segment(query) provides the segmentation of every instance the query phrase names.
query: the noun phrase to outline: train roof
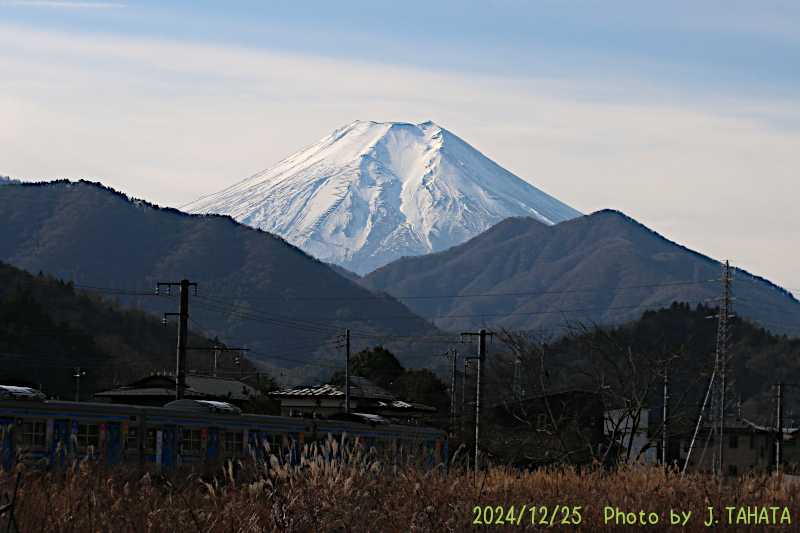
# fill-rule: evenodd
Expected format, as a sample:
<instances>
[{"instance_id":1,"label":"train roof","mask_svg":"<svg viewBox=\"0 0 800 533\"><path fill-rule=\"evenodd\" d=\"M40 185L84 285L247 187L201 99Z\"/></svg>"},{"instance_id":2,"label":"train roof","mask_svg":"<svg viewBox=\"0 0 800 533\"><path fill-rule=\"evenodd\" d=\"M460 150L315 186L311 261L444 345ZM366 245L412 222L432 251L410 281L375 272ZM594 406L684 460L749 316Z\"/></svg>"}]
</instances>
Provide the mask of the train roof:
<instances>
[{"instance_id":1,"label":"train roof","mask_svg":"<svg viewBox=\"0 0 800 533\"><path fill-rule=\"evenodd\" d=\"M189 400L174 402L163 407L153 407L103 403L65 401L61 400L27 401L16 398L1 397L0 402L3 412L12 413L16 416L28 413L36 413L54 418L67 417L74 413L88 416L93 419L118 418L133 420L133 416L143 416L149 419L171 419L174 423L184 419L201 417L210 423L255 428L259 426L270 426L287 430L294 428L310 431L313 424L320 431L330 433L374 433L404 435L428 435L442 437L446 434L443 430L421 426L394 424L381 416L360 413L336 416L329 419L315 419L267 415L243 414L241 410L224 402L216 402Z\"/></svg>"},{"instance_id":2,"label":"train roof","mask_svg":"<svg viewBox=\"0 0 800 533\"><path fill-rule=\"evenodd\" d=\"M28 387L4 385L0 385L0 399L18 400L27 401L42 401L46 400L46 396L38 390Z\"/></svg>"},{"instance_id":3,"label":"train roof","mask_svg":"<svg viewBox=\"0 0 800 533\"><path fill-rule=\"evenodd\" d=\"M200 412L222 413L233 414L242 414L242 410L238 407L226 402L207 400L202 400L184 399L174 401L166 404L163 408L182 409Z\"/></svg>"}]
</instances>

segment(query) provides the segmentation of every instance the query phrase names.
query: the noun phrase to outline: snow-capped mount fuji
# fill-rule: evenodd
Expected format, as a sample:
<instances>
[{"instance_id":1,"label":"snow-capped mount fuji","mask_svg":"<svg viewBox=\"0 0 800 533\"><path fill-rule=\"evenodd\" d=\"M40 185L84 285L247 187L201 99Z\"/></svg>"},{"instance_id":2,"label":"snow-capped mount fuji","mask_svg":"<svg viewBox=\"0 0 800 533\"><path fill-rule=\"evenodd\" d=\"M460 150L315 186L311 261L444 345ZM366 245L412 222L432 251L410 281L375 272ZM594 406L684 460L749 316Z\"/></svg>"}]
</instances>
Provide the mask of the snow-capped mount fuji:
<instances>
[{"instance_id":1,"label":"snow-capped mount fuji","mask_svg":"<svg viewBox=\"0 0 800 533\"><path fill-rule=\"evenodd\" d=\"M242 223L277 234L317 258L365 274L403 256L420 255L443 250L462 243L502 220L514 216L531 216L548 225L581 216L579 212L541 191L494 163L455 135L430 122L418 124L355 121L266 170L214 194L199 199L183 207L186 212L226 214Z\"/></svg>"}]
</instances>

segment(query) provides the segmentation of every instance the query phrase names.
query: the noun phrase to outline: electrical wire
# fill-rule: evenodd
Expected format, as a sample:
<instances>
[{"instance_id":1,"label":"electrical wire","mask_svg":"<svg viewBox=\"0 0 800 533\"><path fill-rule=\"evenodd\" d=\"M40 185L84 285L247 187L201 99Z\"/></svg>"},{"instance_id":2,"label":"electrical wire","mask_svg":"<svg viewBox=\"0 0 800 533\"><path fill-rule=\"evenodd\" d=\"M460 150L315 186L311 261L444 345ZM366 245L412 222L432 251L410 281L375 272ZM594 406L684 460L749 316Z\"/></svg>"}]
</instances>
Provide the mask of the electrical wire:
<instances>
[{"instance_id":1,"label":"electrical wire","mask_svg":"<svg viewBox=\"0 0 800 533\"><path fill-rule=\"evenodd\" d=\"M539 291L532 291L497 293L457 294L447 295L391 295L385 292L381 295L361 296L313 297L277 296L276 297L239 295L217 295L213 298L205 297L208 299L223 304L222 299L236 299L245 298L249 300L307 301L393 300L424 299L455 299L538 295L595 292L636 289L714 283L719 280L713 280L669 282L665 283L583 289L574 289ZM72 286L86 292L92 292L100 294L119 294L153 296L176 296L130 289L124 289L75 284ZM198 294L197 298L204 298Z\"/></svg>"},{"instance_id":2,"label":"electrical wire","mask_svg":"<svg viewBox=\"0 0 800 533\"><path fill-rule=\"evenodd\" d=\"M276 314L222 301L223 296L214 298L198 296L193 305L198 308L227 315L224 319L240 318L288 328L331 335L340 334L342 328L316 321L330 318L297 318ZM542 311L453 315L379 317L372 317L363 320L417 320L421 319L440 320L463 318L498 317L605 312L611 310L663 307L671 304L660 303L643 305ZM397 299L466 298L480 298L574 293L711 283L717 280L698 281L587 289L557 291L516 292L437 296L402 296ZM353 338L394 341L398 342L453 343L451 334L420 336L401 335L354 329L350 332ZM286 357L336 348L336 340L320 343L309 340L308 342L278 349L274 354L252 352L263 356L303 364L315 364L303 361ZM140 296L155 296L177 301L177 296L151 293L144 291L71 284L72 289L104 295L110 294ZM392 297L244 297L248 299L329 301L344 300L385 300ZM782 291L781 287L769 287L755 280L742 279L760 290ZM800 314L789 310L785 306L757 300L751 302L785 309L782 314ZM57 284L50 280L33 280L58 290L64 290L65 286ZM212 332L191 317L193 323L210 336ZM787 324L764 320L763 321L795 329ZM742 305L772 311L742 301ZM42 330L56 330L62 328L36 328ZM192 334L200 339L207 340L200 335ZM128 328L121 327L113 329L123 330ZM96 331L91 328L83 331ZM113 330L104 327L103 331ZM218 318L208 317L210 321ZM326 337L318 337L320 341ZM419 356L425 358L432 356Z\"/></svg>"},{"instance_id":3,"label":"electrical wire","mask_svg":"<svg viewBox=\"0 0 800 533\"><path fill-rule=\"evenodd\" d=\"M273 297L245 296L248 300L308 301L339 301L362 300L384 300L439 299L456 299L475 298L521 296L594 292L648 288L687 285L712 283L718 280L705 280L703 281L693 281L614 287L609 287L585 289L568 289L556 291L537 291L492 293L437 295L391 295L387 293L378 296L308 297L281 296ZM240 299L244 296L239 295L233 296L215 295L215 302L224 299Z\"/></svg>"}]
</instances>

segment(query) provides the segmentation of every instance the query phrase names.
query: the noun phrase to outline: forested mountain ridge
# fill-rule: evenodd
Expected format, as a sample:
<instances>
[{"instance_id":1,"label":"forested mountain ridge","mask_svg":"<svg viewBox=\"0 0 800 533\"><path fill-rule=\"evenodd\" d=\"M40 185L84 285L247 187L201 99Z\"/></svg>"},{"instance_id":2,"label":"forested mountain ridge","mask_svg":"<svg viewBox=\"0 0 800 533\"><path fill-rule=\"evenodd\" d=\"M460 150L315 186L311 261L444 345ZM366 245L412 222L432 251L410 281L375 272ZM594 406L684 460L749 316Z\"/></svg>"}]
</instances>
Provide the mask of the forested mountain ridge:
<instances>
[{"instance_id":1,"label":"forested mountain ridge","mask_svg":"<svg viewBox=\"0 0 800 533\"><path fill-rule=\"evenodd\" d=\"M105 287L120 291L123 301L157 313L177 311L177 302L154 297L156 282L178 282L184 278L198 284L198 298L191 297L190 312L195 325L233 345L247 344L253 352L276 354L278 365L293 365L310 360L325 351L315 351L321 346L333 349L335 337L348 328L375 335L379 343L383 336L417 336L438 331L394 299L365 289L276 236L239 224L228 217L191 215L136 200L95 183L62 181L49 183L18 185L0 188L0 260L36 272L40 270L82 285Z\"/></svg>"},{"instance_id":2,"label":"forested mountain ridge","mask_svg":"<svg viewBox=\"0 0 800 533\"><path fill-rule=\"evenodd\" d=\"M116 301L107 299L96 293L75 291L74 284L41 273L37 276L0 262L0 382L39 387L49 396L73 400L76 390L75 369L79 367L85 374L81 381L81 398L89 401L93 392L134 381L157 371L174 371L176 362L176 327L174 322L164 326L158 316L136 308L124 308ZM201 372L211 372L213 368L212 342L193 329L189 338L193 347L208 347L210 350L193 350L189 357L188 369ZM220 365L224 372L246 371L250 369L246 362L244 367L235 365L232 357L224 357Z\"/></svg>"},{"instance_id":3,"label":"forested mountain ridge","mask_svg":"<svg viewBox=\"0 0 800 533\"><path fill-rule=\"evenodd\" d=\"M775 396L774 385L780 382L797 383L800 378L800 339L774 334L755 322L737 315L729 319L728 382L730 403L727 408L729 413L738 411L746 418L760 424L769 425ZM717 348L718 328L718 308L702 304L693 306L683 303L674 303L668 307L644 312L641 317L616 328L624 338L632 340L631 346L636 353L636 344L665 347L665 354L682 352L690 366L699 368L704 365L707 373L691 397L690 407L699 408L705 393ZM576 345L576 339L583 341L592 334L594 327L583 325L569 335L561 338L550 347L552 359L569 358ZM787 412L796 413L786 418L797 419L797 403L800 398L796 391L786 394ZM660 420L658 411L662 397L658 392L649 407L654 410L652 416ZM672 391L677 399L680 386L673 384ZM660 392L661 380L654 388ZM681 371L693 372L687 367Z\"/></svg>"},{"instance_id":4,"label":"forested mountain ridge","mask_svg":"<svg viewBox=\"0 0 800 533\"><path fill-rule=\"evenodd\" d=\"M721 292L721 284L715 281L722 275L722 263L672 242L619 212L607 210L548 226L528 217L507 219L467 242L437 254L400 259L363 277L360 281L364 286L394 295L423 317L435 317L435 323L445 330L458 331L484 324L513 328L531 328L562 323L567 318L584 319L603 324L618 324L638 317L646 310L670 305L673 301L699 303L715 298ZM742 299L733 302L736 311L759 322L772 331L797 336L800 332L800 303L786 291L769 282L734 268L733 292Z\"/></svg>"}]
</instances>

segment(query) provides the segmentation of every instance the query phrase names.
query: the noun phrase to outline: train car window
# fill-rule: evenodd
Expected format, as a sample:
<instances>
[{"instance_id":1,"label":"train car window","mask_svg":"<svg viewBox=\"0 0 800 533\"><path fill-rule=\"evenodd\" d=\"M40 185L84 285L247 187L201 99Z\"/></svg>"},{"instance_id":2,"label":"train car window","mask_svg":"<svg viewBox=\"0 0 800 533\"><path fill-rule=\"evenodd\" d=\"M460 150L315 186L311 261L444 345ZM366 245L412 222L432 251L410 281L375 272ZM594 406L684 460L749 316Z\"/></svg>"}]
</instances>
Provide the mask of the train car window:
<instances>
[{"instance_id":1,"label":"train car window","mask_svg":"<svg viewBox=\"0 0 800 533\"><path fill-rule=\"evenodd\" d=\"M261 441L262 454L265 450L267 454L271 454L276 456L280 456L281 452L281 436L273 433L267 433Z\"/></svg>"},{"instance_id":2,"label":"train car window","mask_svg":"<svg viewBox=\"0 0 800 533\"><path fill-rule=\"evenodd\" d=\"M286 459L290 464L295 465L297 462L299 455L299 446L300 446L298 433L289 433L287 443L287 454Z\"/></svg>"},{"instance_id":3,"label":"train car window","mask_svg":"<svg viewBox=\"0 0 800 533\"><path fill-rule=\"evenodd\" d=\"M350 456L354 454L359 440L354 441L352 437L342 436L340 441L342 445L342 450L345 451L347 456Z\"/></svg>"},{"instance_id":4,"label":"train car window","mask_svg":"<svg viewBox=\"0 0 800 533\"><path fill-rule=\"evenodd\" d=\"M99 428L97 424L78 424L77 444L80 451L86 451L89 446L96 448L98 447L99 439Z\"/></svg>"},{"instance_id":5,"label":"train car window","mask_svg":"<svg viewBox=\"0 0 800 533\"><path fill-rule=\"evenodd\" d=\"M375 442L375 447L376 451L380 457L385 457L388 447L388 441L382 438L378 438Z\"/></svg>"},{"instance_id":6,"label":"train car window","mask_svg":"<svg viewBox=\"0 0 800 533\"><path fill-rule=\"evenodd\" d=\"M184 452L201 452L201 429L184 429Z\"/></svg>"},{"instance_id":7,"label":"train car window","mask_svg":"<svg viewBox=\"0 0 800 533\"><path fill-rule=\"evenodd\" d=\"M127 449L136 449L138 446L138 426L134 425L130 425L128 429L127 444Z\"/></svg>"},{"instance_id":8,"label":"train car window","mask_svg":"<svg viewBox=\"0 0 800 533\"><path fill-rule=\"evenodd\" d=\"M156 428L147 428L147 435L145 445L148 450L156 450Z\"/></svg>"},{"instance_id":9,"label":"train car window","mask_svg":"<svg viewBox=\"0 0 800 533\"><path fill-rule=\"evenodd\" d=\"M227 431L225 438L225 450L229 453L236 454L240 454L243 449L243 432L239 431Z\"/></svg>"},{"instance_id":10,"label":"train car window","mask_svg":"<svg viewBox=\"0 0 800 533\"><path fill-rule=\"evenodd\" d=\"M45 442L46 426L44 422L26 422L23 424L22 441L23 446L44 446Z\"/></svg>"},{"instance_id":11,"label":"train car window","mask_svg":"<svg viewBox=\"0 0 800 533\"><path fill-rule=\"evenodd\" d=\"M251 458L264 458L264 448L261 441L266 438L266 433L258 429L249 429L248 441L245 445L247 449L247 456Z\"/></svg>"},{"instance_id":12,"label":"train car window","mask_svg":"<svg viewBox=\"0 0 800 533\"><path fill-rule=\"evenodd\" d=\"M281 457L282 449L282 445L283 439L281 434L269 434L268 439L270 446L270 453L277 457Z\"/></svg>"}]
</instances>

